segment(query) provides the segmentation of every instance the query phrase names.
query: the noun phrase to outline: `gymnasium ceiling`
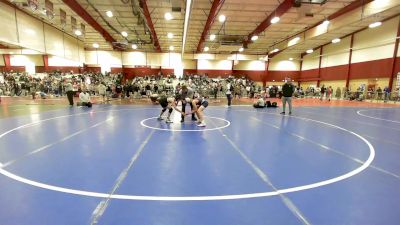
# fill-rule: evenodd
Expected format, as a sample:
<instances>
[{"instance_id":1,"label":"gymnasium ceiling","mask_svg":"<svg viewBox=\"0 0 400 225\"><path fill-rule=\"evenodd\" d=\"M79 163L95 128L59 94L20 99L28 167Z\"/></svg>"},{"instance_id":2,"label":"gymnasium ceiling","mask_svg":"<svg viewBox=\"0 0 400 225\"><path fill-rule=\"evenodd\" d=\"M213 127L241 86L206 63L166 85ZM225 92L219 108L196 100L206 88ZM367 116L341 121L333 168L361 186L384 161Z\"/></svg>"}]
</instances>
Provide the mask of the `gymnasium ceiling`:
<instances>
[{"instance_id":1,"label":"gymnasium ceiling","mask_svg":"<svg viewBox=\"0 0 400 225\"><path fill-rule=\"evenodd\" d=\"M400 0L394 0L328 0L322 4L310 4L302 3L300 7L294 7L292 1L276 0L193 0L190 14L185 47L185 53L204 52L204 46L209 48L208 53L229 53L236 52L241 45L248 41L247 48L241 53L248 54L265 55L292 38L297 36L304 37L304 32L328 18L344 18L347 14L334 15L342 11L351 4L360 3L359 9L364 9L366 3L374 2L378 4L382 3L388 6L373 9L367 8L358 18L334 29L327 28L328 32L315 37L306 39L290 47L278 48L285 53L303 53L306 49L314 48L329 42L334 38L341 37L366 27L372 22L384 20L400 13ZM41 18L47 22L72 34L74 33L71 28L71 16L76 18L79 24L85 24L85 35L77 37L84 41L86 49L93 49L93 43L99 44L99 49L112 50L117 44L120 48L131 51L132 44L136 44L141 51L158 52L176 52L181 53L182 47L186 6L186 0L50 0L54 5L54 19L49 19L44 14L32 10L20 3L29 0L8 0L30 14ZM106 41L103 35L90 24L86 17L72 8L71 4L81 6L94 21L112 37L113 41ZM273 24L268 24L265 29L257 30L258 40L253 42L248 40L260 24L275 15L280 16L280 22ZM213 17L210 13L214 2L220 2L220 8L216 10L215 18L209 30L205 30L207 20ZM60 20L60 8L67 13L67 25L62 28ZM279 7L290 1L289 7L281 13ZM172 12L172 20L166 20L164 15L168 12ZM203 31L205 33L204 42L197 51ZM226 20L222 23L217 20L220 15L226 15ZM216 34L216 40L210 41L210 34ZM114 17L108 17L105 12L112 11ZM128 37L122 37L121 31L127 31ZM39 0L40 7L44 7L44 0ZM172 38L166 37L169 32L173 34ZM151 15L146 20L146 11ZM170 46L174 46L174 50L170 50ZM154 26L154 33L151 31Z\"/></svg>"}]
</instances>

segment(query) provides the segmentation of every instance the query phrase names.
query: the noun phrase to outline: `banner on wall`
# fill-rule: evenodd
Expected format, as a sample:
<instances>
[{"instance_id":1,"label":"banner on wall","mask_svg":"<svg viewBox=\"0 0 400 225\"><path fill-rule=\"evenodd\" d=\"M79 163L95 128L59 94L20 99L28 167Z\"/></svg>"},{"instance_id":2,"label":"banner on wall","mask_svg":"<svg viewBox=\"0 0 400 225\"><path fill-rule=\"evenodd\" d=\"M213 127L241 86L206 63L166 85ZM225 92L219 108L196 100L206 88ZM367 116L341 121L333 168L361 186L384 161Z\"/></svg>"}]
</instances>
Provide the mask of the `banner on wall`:
<instances>
[{"instance_id":1,"label":"banner on wall","mask_svg":"<svg viewBox=\"0 0 400 225\"><path fill-rule=\"evenodd\" d=\"M397 81L396 88L400 88L400 72L398 72L397 75Z\"/></svg>"},{"instance_id":2,"label":"banner on wall","mask_svg":"<svg viewBox=\"0 0 400 225\"><path fill-rule=\"evenodd\" d=\"M64 10L60 9L60 18L61 26L64 28L66 25L66 12Z\"/></svg>"},{"instance_id":3,"label":"banner on wall","mask_svg":"<svg viewBox=\"0 0 400 225\"><path fill-rule=\"evenodd\" d=\"M39 7L39 0L29 0L28 3L29 7L34 11L36 11Z\"/></svg>"},{"instance_id":4,"label":"banner on wall","mask_svg":"<svg viewBox=\"0 0 400 225\"><path fill-rule=\"evenodd\" d=\"M85 35L85 25L83 24L81 24L81 29L82 35Z\"/></svg>"},{"instance_id":5,"label":"banner on wall","mask_svg":"<svg viewBox=\"0 0 400 225\"><path fill-rule=\"evenodd\" d=\"M75 18L71 16L71 27L73 31L75 31L77 27L77 22L76 18Z\"/></svg>"},{"instance_id":6,"label":"banner on wall","mask_svg":"<svg viewBox=\"0 0 400 225\"><path fill-rule=\"evenodd\" d=\"M51 1L47 0L45 0L45 4L46 14L49 19L53 19L54 17L54 10L53 3Z\"/></svg>"}]
</instances>

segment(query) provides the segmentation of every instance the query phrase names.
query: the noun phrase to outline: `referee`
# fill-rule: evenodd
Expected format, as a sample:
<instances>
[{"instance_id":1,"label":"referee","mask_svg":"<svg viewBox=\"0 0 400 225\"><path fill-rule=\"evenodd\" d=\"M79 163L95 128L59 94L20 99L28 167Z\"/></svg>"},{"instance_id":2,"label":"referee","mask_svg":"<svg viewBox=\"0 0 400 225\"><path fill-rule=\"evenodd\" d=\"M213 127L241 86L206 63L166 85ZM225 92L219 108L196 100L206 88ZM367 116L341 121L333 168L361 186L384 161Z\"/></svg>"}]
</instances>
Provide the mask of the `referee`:
<instances>
[{"instance_id":1,"label":"referee","mask_svg":"<svg viewBox=\"0 0 400 225\"><path fill-rule=\"evenodd\" d=\"M282 97L283 111L280 113L284 115L285 114L286 102L288 103L289 107L289 115L293 114L292 113L292 96L295 90L295 88L293 84L292 83L290 78L287 78L286 82L282 87Z\"/></svg>"}]
</instances>

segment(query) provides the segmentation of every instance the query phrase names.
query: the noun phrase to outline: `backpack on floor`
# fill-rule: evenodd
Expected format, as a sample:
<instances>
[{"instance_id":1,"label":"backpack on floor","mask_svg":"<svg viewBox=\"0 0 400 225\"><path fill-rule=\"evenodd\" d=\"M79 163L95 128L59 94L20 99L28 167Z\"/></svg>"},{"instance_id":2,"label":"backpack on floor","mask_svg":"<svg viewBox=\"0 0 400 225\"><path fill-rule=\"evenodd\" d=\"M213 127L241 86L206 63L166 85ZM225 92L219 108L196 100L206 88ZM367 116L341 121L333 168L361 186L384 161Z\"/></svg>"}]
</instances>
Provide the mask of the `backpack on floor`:
<instances>
[{"instance_id":1,"label":"backpack on floor","mask_svg":"<svg viewBox=\"0 0 400 225\"><path fill-rule=\"evenodd\" d=\"M277 102L272 102L272 103L269 101L267 101L267 107L270 108L270 107L274 108L278 107L277 104Z\"/></svg>"}]
</instances>

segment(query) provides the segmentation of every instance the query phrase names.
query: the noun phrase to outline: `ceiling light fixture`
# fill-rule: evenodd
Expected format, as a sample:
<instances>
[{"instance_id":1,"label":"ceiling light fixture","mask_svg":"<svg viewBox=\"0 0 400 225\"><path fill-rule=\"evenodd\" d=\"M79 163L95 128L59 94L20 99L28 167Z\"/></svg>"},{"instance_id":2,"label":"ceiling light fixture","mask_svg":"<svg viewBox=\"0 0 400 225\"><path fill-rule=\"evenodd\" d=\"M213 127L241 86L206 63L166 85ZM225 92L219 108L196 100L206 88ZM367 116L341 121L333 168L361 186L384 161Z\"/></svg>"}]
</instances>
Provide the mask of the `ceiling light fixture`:
<instances>
[{"instance_id":1,"label":"ceiling light fixture","mask_svg":"<svg viewBox=\"0 0 400 225\"><path fill-rule=\"evenodd\" d=\"M280 18L276 16L273 18L272 18L270 22L273 24L278 23L280 20Z\"/></svg>"},{"instance_id":2,"label":"ceiling light fixture","mask_svg":"<svg viewBox=\"0 0 400 225\"><path fill-rule=\"evenodd\" d=\"M219 22L221 22L221 23L225 22L226 18L226 16L224 15L220 15L219 18Z\"/></svg>"},{"instance_id":3,"label":"ceiling light fixture","mask_svg":"<svg viewBox=\"0 0 400 225\"><path fill-rule=\"evenodd\" d=\"M241 48L240 47L238 51L240 52L243 52L244 50L244 48L242 47Z\"/></svg>"},{"instance_id":4,"label":"ceiling light fixture","mask_svg":"<svg viewBox=\"0 0 400 225\"><path fill-rule=\"evenodd\" d=\"M300 40L300 37L295 37L295 38L291 40L294 42L296 42Z\"/></svg>"},{"instance_id":5,"label":"ceiling light fixture","mask_svg":"<svg viewBox=\"0 0 400 225\"><path fill-rule=\"evenodd\" d=\"M136 49L135 50L139 47L135 44L132 44L132 49Z\"/></svg>"},{"instance_id":6,"label":"ceiling light fixture","mask_svg":"<svg viewBox=\"0 0 400 225\"><path fill-rule=\"evenodd\" d=\"M171 32L167 33L167 37L170 38L170 39L174 37L173 33L169 33Z\"/></svg>"},{"instance_id":7,"label":"ceiling light fixture","mask_svg":"<svg viewBox=\"0 0 400 225\"><path fill-rule=\"evenodd\" d=\"M211 34L210 36L210 40L213 41L215 40L216 36L215 34Z\"/></svg>"},{"instance_id":8,"label":"ceiling light fixture","mask_svg":"<svg viewBox=\"0 0 400 225\"><path fill-rule=\"evenodd\" d=\"M189 24L189 20L191 12L192 6L192 0L186 0L186 4L185 15L183 31L181 53L181 57L183 60L184 56L185 48L187 35L188 33Z\"/></svg>"},{"instance_id":9,"label":"ceiling light fixture","mask_svg":"<svg viewBox=\"0 0 400 225\"><path fill-rule=\"evenodd\" d=\"M313 52L313 49L309 49L305 52L309 54Z\"/></svg>"},{"instance_id":10,"label":"ceiling light fixture","mask_svg":"<svg viewBox=\"0 0 400 225\"><path fill-rule=\"evenodd\" d=\"M209 51L209 47L205 46L207 47L204 47L204 51L206 52Z\"/></svg>"},{"instance_id":11,"label":"ceiling light fixture","mask_svg":"<svg viewBox=\"0 0 400 225\"><path fill-rule=\"evenodd\" d=\"M79 30L75 30L74 34L75 32L75 35L80 36L82 35L82 32Z\"/></svg>"},{"instance_id":12,"label":"ceiling light fixture","mask_svg":"<svg viewBox=\"0 0 400 225\"><path fill-rule=\"evenodd\" d=\"M125 31L122 31L121 34L123 37L127 37L128 35L129 34Z\"/></svg>"},{"instance_id":13,"label":"ceiling light fixture","mask_svg":"<svg viewBox=\"0 0 400 225\"><path fill-rule=\"evenodd\" d=\"M258 36L256 35L252 36L251 39L252 41L256 41L258 38Z\"/></svg>"},{"instance_id":14,"label":"ceiling light fixture","mask_svg":"<svg viewBox=\"0 0 400 225\"><path fill-rule=\"evenodd\" d=\"M369 28L374 28L379 26L382 25L382 22L378 21L378 22L371 23L369 26Z\"/></svg>"},{"instance_id":15,"label":"ceiling light fixture","mask_svg":"<svg viewBox=\"0 0 400 225\"><path fill-rule=\"evenodd\" d=\"M293 61L293 58L289 58L290 61Z\"/></svg>"},{"instance_id":16,"label":"ceiling light fixture","mask_svg":"<svg viewBox=\"0 0 400 225\"><path fill-rule=\"evenodd\" d=\"M113 14L112 11L108 11L107 10L106 15L111 18L112 16L113 18Z\"/></svg>"},{"instance_id":17,"label":"ceiling light fixture","mask_svg":"<svg viewBox=\"0 0 400 225\"><path fill-rule=\"evenodd\" d=\"M169 46L169 50L172 51L174 50L174 46Z\"/></svg>"},{"instance_id":18,"label":"ceiling light fixture","mask_svg":"<svg viewBox=\"0 0 400 225\"><path fill-rule=\"evenodd\" d=\"M99 48L99 44L98 43L94 43L93 46L95 48Z\"/></svg>"},{"instance_id":19,"label":"ceiling light fixture","mask_svg":"<svg viewBox=\"0 0 400 225\"><path fill-rule=\"evenodd\" d=\"M164 18L167 20L172 20L173 18L172 14L170 12L166 12L168 13L165 13Z\"/></svg>"},{"instance_id":20,"label":"ceiling light fixture","mask_svg":"<svg viewBox=\"0 0 400 225\"><path fill-rule=\"evenodd\" d=\"M336 38L332 40L332 43L337 43L341 41L341 39L340 38Z\"/></svg>"},{"instance_id":21,"label":"ceiling light fixture","mask_svg":"<svg viewBox=\"0 0 400 225\"><path fill-rule=\"evenodd\" d=\"M269 53L275 53L279 51L279 49L277 48L273 50Z\"/></svg>"},{"instance_id":22,"label":"ceiling light fixture","mask_svg":"<svg viewBox=\"0 0 400 225\"><path fill-rule=\"evenodd\" d=\"M326 19L327 20L324 20L322 24L325 26L328 26L330 22L330 21Z\"/></svg>"}]
</instances>

